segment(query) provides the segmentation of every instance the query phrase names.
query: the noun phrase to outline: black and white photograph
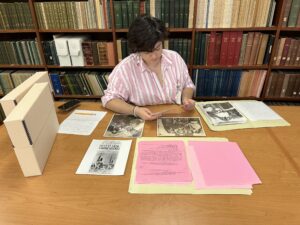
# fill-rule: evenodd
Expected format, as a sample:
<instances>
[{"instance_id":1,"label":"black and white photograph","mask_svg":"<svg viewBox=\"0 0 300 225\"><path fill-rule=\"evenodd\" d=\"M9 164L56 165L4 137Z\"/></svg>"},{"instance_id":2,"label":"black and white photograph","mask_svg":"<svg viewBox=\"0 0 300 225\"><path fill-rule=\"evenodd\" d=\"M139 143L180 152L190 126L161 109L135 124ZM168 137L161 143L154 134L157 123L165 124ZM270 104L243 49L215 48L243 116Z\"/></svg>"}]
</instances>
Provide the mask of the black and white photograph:
<instances>
[{"instance_id":1,"label":"black and white photograph","mask_svg":"<svg viewBox=\"0 0 300 225\"><path fill-rule=\"evenodd\" d=\"M143 132L144 124L144 120L138 118L131 115L125 115L115 114L109 124L105 132L104 136L107 137L119 137L124 138L141 137Z\"/></svg>"},{"instance_id":2,"label":"black and white photograph","mask_svg":"<svg viewBox=\"0 0 300 225\"><path fill-rule=\"evenodd\" d=\"M124 173L127 160L131 144L131 140L93 140L82 161L76 173L77 174L103 175L123 175Z\"/></svg>"},{"instance_id":3,"label":"black and white photograph","mask_svg":"<svg viewBox=\"0 0 300 225\"><path fill-rule=\"evenodd\" d=\"M199 117L162 117L157 120L157 136L206 136L202 125Z\"/></svg>"},{"instance_id":4,"label":"black and white photograph","mask_svg":"<svg viewBox=\"0 0 300 225\"><path fill-rule=\"evenodd\" d=\"M226 125L231 124L246 123L247 121L246 117L245 117L229 102L223 102L219 103L206 103L208 104L203 103L199 104L204 113L208 116L207 117L213 125Z\"/></svg>"}]
</instances>

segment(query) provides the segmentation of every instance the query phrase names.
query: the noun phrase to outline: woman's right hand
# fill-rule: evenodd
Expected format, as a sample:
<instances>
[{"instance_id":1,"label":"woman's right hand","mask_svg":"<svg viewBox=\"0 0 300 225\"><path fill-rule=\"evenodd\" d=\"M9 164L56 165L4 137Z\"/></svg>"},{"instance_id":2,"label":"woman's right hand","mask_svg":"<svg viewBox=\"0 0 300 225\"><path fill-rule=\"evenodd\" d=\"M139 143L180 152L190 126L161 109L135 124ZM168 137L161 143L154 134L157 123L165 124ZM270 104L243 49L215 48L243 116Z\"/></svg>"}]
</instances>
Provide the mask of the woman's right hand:
<instances>
[{"instance_id":1,"label":"woman's right hand","mask_svg":"<svg viewBox=\"0 0 300 225\"><path fill-rule=\"evenodd\" d=\"M137 107L135 110L135 115L144 120L154 120L161 116L160 114L153 114L148 108L142 107Z\"/></svg>"}]
</instances>

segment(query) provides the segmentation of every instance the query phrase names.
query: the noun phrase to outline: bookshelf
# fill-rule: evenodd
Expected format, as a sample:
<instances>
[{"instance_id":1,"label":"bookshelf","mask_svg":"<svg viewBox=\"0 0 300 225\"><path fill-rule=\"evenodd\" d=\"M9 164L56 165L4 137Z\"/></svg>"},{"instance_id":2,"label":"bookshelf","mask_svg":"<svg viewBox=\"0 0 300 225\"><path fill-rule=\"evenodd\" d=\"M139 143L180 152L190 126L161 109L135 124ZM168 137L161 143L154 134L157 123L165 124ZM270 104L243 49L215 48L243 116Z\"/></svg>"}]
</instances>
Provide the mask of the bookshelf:
<instances>
[{"instance_id":1,"label":"bookshelf","mask_svg":"<svg viewBox=\"0 0 300 225\"><path fill-rule=\"evenodd\" d=\"M190 41L189 45L189 53L182 53L187 55L187 63L190 74L194 79L195 70L208 71L220 71L225 74L229 71L237 72L266 70L266 72L261 91L258 96L195 96L195 100L242 99L249 99L285 101L300 101L300 94L291 97L281 96L268 96L268 87L271 83L272 74L281 71L289 73L300 70L300 65L275 65L272 60L275 56L275 50L280 43L280 38L285 37L298 38L300 33L299 27L290 27L282 25L286 12L286 4L292 4L292 0L276 0L276 7L274 7L274 14L273 19L268 26L263 27L259 26L255 27L249 26L230 27L218 26L218 23L209 27L201 27L198 23L198 4L205 4L204 0L188 0L175 1L169 0L170 3L174 2L174 8L179 8L181 3L194 2L193 8L189 5L182 5L183 12L190 13L182 17L188 23L179 25L180 22L176 22L168 21L170 38L180 43L184 40ZM40 64L34 65L30 65L10 64L6 63L0 64L0 70L24 69L28 70L32 69L54 71L103 71L108 72L113 70L113 65L66 66L54 65L47 65L45 53L42 42L53 40L53 34L84 35L89 35L91 40L110 41L113 43L113 54L115 62L118 62L118 40L126 38L128 30L127 26L123 27L118 19L120 16L123 24L126 19L128 25L131 18L125 18L123 14L120 15L114 6L119 4L121 8L126 7L130 4L134 5L134 2L145 2L144 8L149 4L147 8L142 9L148 14L152 3L159 3L155 9L160 11L161 15L166 12L166 1L127 1L124 6L124 1L116 1L112 0L104 1L109 13L111 17L110 26L99 28L92 27L88 28L74 29L67 28L60 24L60 28L54 28L50 26L46 29L45 24L41 24L41 15L37 9L36 4L41 4L48 1L38 0L25 0L17 2L27 3L29 7L32 23L32 27L26 29L22 28L8 28L4 29L0 25L0 41L20 40L24 38L36 39L37 50L41 53ZM224 32L241 32L242 34L259 33L275 37L270 54L270 59L267 63L260 65L251 64L221 65L219 64L207 65L207 62L202 63L195 63L196 55L196 39L198 34L202 34L207 37L204 47L208 48L209 35L213 33L224 35ZM85 95L71 94L66 95L54 95L55 99L66 98L93 99L100 99L102 95L94 94ZM216 0L214 4L222 4L221 6L227 7L226 2L248 2L247 4L257 3L257 7L264 2L259 0L255 1L244 0L236 1L226 1ZM60 4L65 4L66 10L71 10L66 6L74 2L81 2L77 4L83 4L88 1L68 0L63 1L51 1ZM9 0L0 2L1 4L6 3L16 4L16 1ZM58 12L57 17L63 20L65 18ZM53 22L59 22L48 16L47 18ZM191 11L187 12L190 8L193 12L193 17L190 18ZM216 16L213 21L220 20ZM90 4L95 0L85 4ZM52 5L46 7L54 7ZM223 26L225 20L223 18ZM69 26L71 21L68 21Z\"/></svg>"}]
</instances>

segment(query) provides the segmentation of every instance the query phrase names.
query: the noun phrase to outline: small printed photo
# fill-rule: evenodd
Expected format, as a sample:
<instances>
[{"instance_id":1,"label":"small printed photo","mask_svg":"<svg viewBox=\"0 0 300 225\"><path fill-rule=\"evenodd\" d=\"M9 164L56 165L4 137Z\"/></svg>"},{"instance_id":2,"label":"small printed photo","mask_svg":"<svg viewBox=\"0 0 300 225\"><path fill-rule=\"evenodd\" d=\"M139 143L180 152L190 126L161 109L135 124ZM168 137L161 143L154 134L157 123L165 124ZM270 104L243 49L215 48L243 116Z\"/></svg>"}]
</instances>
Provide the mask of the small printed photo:
<instances>
[{"instance_id":1,"label":"small printed photo","mask_svg":"<svg viewBox=\"0 0 300 225\"><path fill-rule=\"evenodd\" d=\"M209 120L215 125L229 124L244 123L246 122L246 118L240 113L228 102L224 102L222 103L215 103L203 104L202 108L208 117Z\"/></svg>"},{"instance_id":2,"label":"small printed photo","mask_svg":"<svg viewBox=\"0 0 300 225\"><path fill-rule=\"evenodd\" d=\"M141 137L143 132L144 124L144 120L138 118L131 115L125 115L115 114L109 124L105 132L104 136L107 137L119 137L124 138Z\"/></svg>"},{"instance_id":3,"label":"small printed photo","mask_svg":"<svg viewBox=\"0 0 300 225\"><path fill-rule=\"evenodd\" d=\"M157 136L206 136L202 125L199 117L162 117L157 120Z\"/></svg>"}]
</instances>

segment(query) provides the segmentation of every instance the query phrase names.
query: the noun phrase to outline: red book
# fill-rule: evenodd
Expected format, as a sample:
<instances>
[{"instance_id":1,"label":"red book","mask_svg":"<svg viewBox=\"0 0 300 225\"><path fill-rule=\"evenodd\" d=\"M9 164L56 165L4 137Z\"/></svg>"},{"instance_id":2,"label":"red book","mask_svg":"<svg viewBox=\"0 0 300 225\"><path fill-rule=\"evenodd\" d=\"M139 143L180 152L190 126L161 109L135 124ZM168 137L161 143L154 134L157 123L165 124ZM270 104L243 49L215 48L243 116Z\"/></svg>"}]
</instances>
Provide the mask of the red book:
<instances>
[{"instance_id":1,"label":"red book","mask_svg":"<svg viewBox=\"0 0 300 225\"><path fill-rule=\"evenodd\" d=\"M207 65L214 65L216 64L214 60L215 59L215 55L213 54L215 54L216 38L216 32L211 32L209 40L208 52L207 57Z\"/></svg>"},{"instance_id":2,"label":"red book","mask_svg":"<svg viewBox=\"0 0 300 225\"><path fill-rule=\"evenodd\" d=\"M234 57L236 44L237 38L237 32L229 32L229 40L227 52L227 60L226 64L229 65L234 65Z\"/></svg>"},{"instance_id":3,"label":"red book","mask_svg":"<svg viewBox=\"0 0 300 225\"><path fill-rule=\"evenodd\" d=\"M228 47L230 32L223 32L221 47L220 58L220 65L227 65L227 59Z\"/></svg>"},{"instance_id":4,"label":"red book","mask_svg":"<svg viewBox=\"0 0 300 225\"><path fill-rule=\"evenodd\" d=\"M215 48L214 61L216 65L219 65L220 63L220 54L221 50L222 38L222 33L216 33L216 43Z\"/></svg>"},{"instance_id":5,"label":"red book","mask_svg":"<svg viewBox=\"0 0 300 225\"><path fill-rule=\"evenodd\" d=\"M285 65L285 63L287 59L287 57L291 43L291 38L286 38L283 49L282 54L281 60L280 61L280 65Z\"/></svg>"}]
</instances>

